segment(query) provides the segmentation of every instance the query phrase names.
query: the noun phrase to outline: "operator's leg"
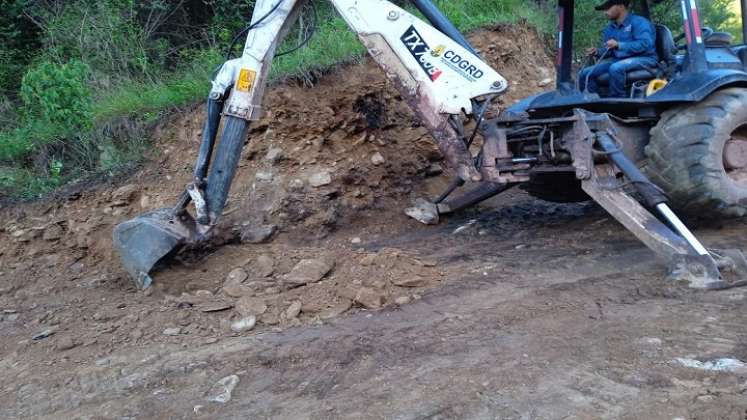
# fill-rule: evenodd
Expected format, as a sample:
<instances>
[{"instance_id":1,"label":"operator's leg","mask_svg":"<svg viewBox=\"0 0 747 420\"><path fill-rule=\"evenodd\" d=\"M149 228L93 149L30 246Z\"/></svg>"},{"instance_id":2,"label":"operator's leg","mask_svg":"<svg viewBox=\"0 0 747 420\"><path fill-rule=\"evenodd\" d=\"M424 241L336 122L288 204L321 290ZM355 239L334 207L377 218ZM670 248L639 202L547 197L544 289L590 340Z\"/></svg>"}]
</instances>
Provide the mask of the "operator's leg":
<instances>
[{"instance_id":1,"label":"operator's leg","mask_svg":"<svg viewBox=\"0 0 747 420\"><path fill-rule=\"evenodd\" d=\"M627 72L645 69L656 68L657 64L656 59L647 57L632 57L618 61L611 65L609 69L610 75L610 97L626 97L625 85Z\"/></svg>"},{"instance_id":2,"label":"operator's leg","mask_svg":"<svg viewBox=\"0 0 747 420\"><path fill-rule=\"evenodd\" d=\"M612 60L603 60L595 65L584 68L579 73L579 86L582 93L586 88L588 79L588 91L592 93L598 93L599 89L597 81L598 77L608 72L610 67L615 62Z\"/></svg>"}]
</instances>

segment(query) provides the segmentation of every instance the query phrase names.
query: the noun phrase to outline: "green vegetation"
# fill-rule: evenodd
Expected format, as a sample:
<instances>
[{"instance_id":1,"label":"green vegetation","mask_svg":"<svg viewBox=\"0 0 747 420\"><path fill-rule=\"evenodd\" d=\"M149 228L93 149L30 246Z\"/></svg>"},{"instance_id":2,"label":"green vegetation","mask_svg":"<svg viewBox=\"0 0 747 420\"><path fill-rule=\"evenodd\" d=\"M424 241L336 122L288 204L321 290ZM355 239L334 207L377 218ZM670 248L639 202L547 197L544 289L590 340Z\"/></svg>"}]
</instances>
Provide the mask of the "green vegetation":
<instances>
[{"instance_id":1,"label":"green vegetation","mask_svg":"<svg viewBox=\"0 0 747 420\"><path fill-rule=\"evenodd\" d=\"M62 184L90 174L111 176L138 163L147 147L148 127L171 110L203 100L209 90L211 74L224 59L226 48L235 34L244 27L255 1L196 0L0 0L0 131L0 196L37 197ZM311 83L320 71L339 63L358 60L366 52L327 2L316 0L319 18L314 36L306 47L277 59L270 78L294 77ZM553 0L435 0L460 29L467 31L484 25L527 21L553 38L556 25ZM578 48L595 44L605 19L591 7L600 0L579 0ZM713 0L704 6L705 21L734 29L735 16L728 6L734 0ZM308 30L312 15L309 8L281 50L292 48L303 39ZM670 6L661 16L675 21L678 8Z\"/></svg>"}]
</instances>

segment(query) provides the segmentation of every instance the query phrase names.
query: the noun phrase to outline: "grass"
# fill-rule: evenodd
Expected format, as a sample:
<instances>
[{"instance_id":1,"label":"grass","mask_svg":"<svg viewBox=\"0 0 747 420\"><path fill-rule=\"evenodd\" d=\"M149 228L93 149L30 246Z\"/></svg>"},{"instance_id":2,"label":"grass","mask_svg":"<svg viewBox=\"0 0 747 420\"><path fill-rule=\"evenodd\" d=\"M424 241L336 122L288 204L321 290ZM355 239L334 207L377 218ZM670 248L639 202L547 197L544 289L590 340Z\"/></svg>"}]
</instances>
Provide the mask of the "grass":
<instances>
[{"instance_id":1,"label":"grass","mask_svg":"<svg viewBox=\"0 0 747 420\"><path fill-rule=\"evenodd\" d=\"M214 50L203 50L188 59L177 70L163 76L161 80L144 82L130 82L117 86L106 92L99 92L93 107L93 126L98 127L118 118L125 117L145 123L154 121L166 110L184 106L204 100L209 92L211 73L223 60L221 54ZM291 76L303 76L346 62L358 60L366 54L365 50L353 32L349 30L344 21L325 4L321 9L317 28L313 38L304 48L275 60L270 76L270 81ZM442 0L436 2L461 31L468 31L491 24L513 23L523 19L540 28L552 27L552 18L518 0ZM64 178L36 173L19 165L21 167L0 167L0 193L25 198L39 197L64 182L74 179L87 171L79 168L65 168ZM0 161L16 161L37 146L57 142L64 133L59 133L48 123L35 122L19 128L0 133ZM111 167L97 168L112 175L125 159L137 159L139 147L108 148L110 154L120 153L124 156L112 156L112 161L121 162ZM133 138L132 142L141 146L145 139Z\"/></svg>"}]
</instances>

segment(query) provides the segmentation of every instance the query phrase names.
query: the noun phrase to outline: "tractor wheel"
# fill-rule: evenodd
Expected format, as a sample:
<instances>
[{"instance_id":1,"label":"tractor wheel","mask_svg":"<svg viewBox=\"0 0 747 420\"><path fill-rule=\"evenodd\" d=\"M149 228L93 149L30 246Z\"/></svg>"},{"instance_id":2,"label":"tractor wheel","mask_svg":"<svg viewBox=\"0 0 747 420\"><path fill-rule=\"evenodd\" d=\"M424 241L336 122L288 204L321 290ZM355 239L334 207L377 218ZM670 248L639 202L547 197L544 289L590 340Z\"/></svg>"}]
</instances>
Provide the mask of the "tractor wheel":
<instances>
[{"instance_id":1,"label":"tractor wheel","mask_svg":"<svg viewBox=\"0 0 747 420\"><path fill-rule=\"evenodd\" d=\"M581 188L581 181L576 178L575 173L564 173L553 173L537 174L533 175L528 183L522 185L521 187L531 195L535 197L546 201L558 203L570 203L587 201L591 199Z\"/></svg>"},{"instance_id":2,"label":"tractor wheel","mask_svg":"<svg viewBox=\"0 0 747 420\"><path fill-rule=\"evenodd\" d=\"M747 214L747 88L729 88L714 93L703 101L697 104L678 107L665 112L659 122L651 131L650 141L646 148L647 162L644 170L653 182L660 186L669 196L674 207L686 214L695 217L741 217Z\"/></svg>"}]
</instances>

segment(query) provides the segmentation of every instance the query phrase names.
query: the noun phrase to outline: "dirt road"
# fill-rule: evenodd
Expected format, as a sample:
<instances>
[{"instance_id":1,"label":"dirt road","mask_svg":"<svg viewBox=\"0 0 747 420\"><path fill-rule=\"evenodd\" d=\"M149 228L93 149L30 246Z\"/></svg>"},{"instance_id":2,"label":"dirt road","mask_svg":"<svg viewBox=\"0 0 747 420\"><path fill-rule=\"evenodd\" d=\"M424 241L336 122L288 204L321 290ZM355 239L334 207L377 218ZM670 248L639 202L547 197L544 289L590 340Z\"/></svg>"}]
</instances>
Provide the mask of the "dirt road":
<instances>
[{"instance_id":1,"label":"dirt road","mask_svg":"<svg viewBox=\"0 0 747 420\"><path fill-rule=\"evenodd\" d=\"M507 204L494 203L482 212L457 216L437 228L418 228L413 235L395 231L363 246L372 253L383 247L395 247L434 259L447 274L443 285L410 304L377 311L363 311L325 323L249 336L206 339L198 344L185 335L163 343L125 346L104 357L78 357L74 348L60 360L59 354L41 352L29 360L15 354L3 356L0 418L133 418L440 419L466 418L473 419L744 419L747 414L747 369L717 373L684 366L677 357L706 361L721 358L747 359L746 307L745 290L700 293L662 280L662 269L639 243L594 205L550 205L514 193ZM738 245L747 234L747 224L741 221L719 230L698 231L710 245ZM231 374L240 377L228 403L209 402L215 383Z\"/></svg>"},{"instance_id":2,"label":"dirt road","mask_svg":"<svg viewBox=\"0 0 747 420\"><path fill-rule=\"evenodd\" d=\"M747 289L700 293L663 280L664 269L640 243L594 204L549 205L515 190L428 228L406 217L402 211L416 198L437 196L449 182L437 149L401 99L369 60L322 75L312 89L286 82L269 89L267 115L252 128L218 235L204 247L180 254L154 274L155 285L146 292L136 291L111 248L112 227L137 214L173 204L190 177L205 115L198 108L164 120L155 131L151 159L115 185L85 185L38 202L0 208L0 418L93 419L655 419L747 419ZM476 32L470 39L512 84L500 107L551 85L552 63L535 31L520 27L503 27ZM708 247L744 249L747 224L743 219L696 231Z\"/></svg>"}]
</instances>

